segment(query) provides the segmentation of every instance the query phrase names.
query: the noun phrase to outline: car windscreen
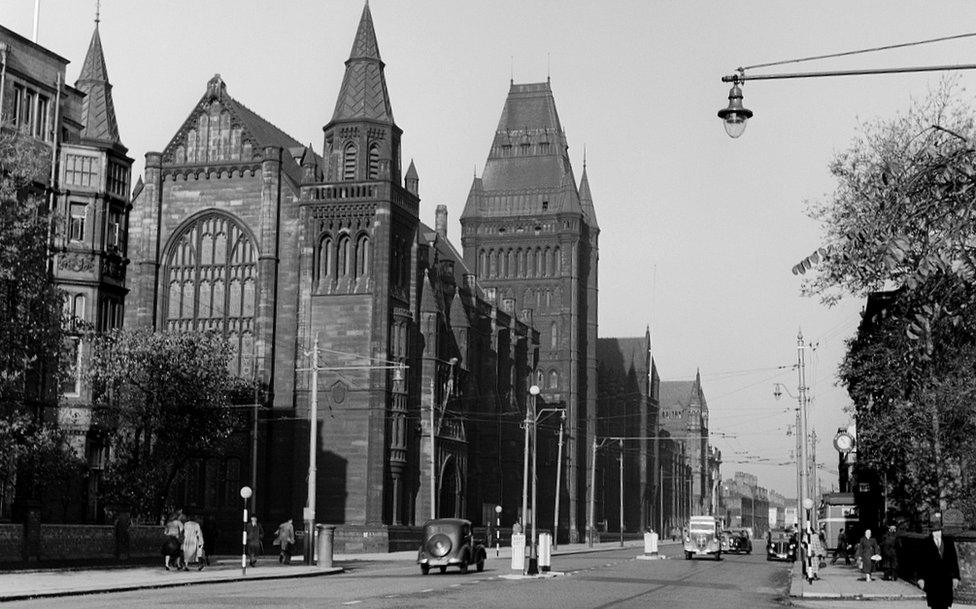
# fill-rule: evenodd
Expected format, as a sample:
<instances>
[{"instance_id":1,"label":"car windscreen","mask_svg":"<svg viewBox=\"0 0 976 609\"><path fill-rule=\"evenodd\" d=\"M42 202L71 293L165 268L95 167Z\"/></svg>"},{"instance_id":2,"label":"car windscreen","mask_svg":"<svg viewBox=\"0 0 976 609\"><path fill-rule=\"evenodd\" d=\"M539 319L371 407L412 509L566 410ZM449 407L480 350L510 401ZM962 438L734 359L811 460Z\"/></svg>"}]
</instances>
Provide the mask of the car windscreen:
<instances>
[{"instance_id":1,"label":"car windscreen","mask_svg":"<svg viewBox=\"0 0 976 609\"><path fill-rule=\"evenodd\" d=\"M703 535L701 534L714 535L715 531L714 527L710 527L706 525L692 525L691 529L690 527L691 534L696 535Z\"/></svg>"}]
</instances>

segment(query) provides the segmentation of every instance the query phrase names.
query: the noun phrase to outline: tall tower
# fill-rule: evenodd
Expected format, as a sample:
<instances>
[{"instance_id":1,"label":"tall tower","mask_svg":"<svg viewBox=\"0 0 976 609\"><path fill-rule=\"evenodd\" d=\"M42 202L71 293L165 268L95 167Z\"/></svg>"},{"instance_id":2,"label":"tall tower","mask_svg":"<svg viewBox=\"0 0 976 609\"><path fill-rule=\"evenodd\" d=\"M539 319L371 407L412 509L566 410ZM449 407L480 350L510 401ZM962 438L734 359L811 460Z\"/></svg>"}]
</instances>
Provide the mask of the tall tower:
<instances>
[{"instance_id":1,"label":"tall tower","mask_svg":"<svg viewBox=\"0 0 976 609\"><path fill-rule=\"evenodd\" d=\"M91 389L82 382L82 373L90 356L82 337L83 331L90 330L102 332L122 326L126 270L128 263L127 238L130 203L130 178L132 159L127 156L127 148L121 143L97 20L76 88L85 94L81 106L81 137L73 137L60 146L57 210L66 220L55 241L54 279L66 296L72 334L69 353L71 375L62 387L64 400L59 419L69 431L77 448L86 450L91 463L98 466L105 451L97 434L87 427L91 416L85 412L92 401ZM89 497L97 497L98 475L91 475ZM88 507L88 517L97 517L98 507L90 500Z\"/></svg>"},{"instance_id":2,"label":"tall tower","mask_svg":"<svg viewBox=\"0 0 976 609\"><path fill-rule=\"evenodd\" d=\"M511 84L482 176L474 179L461 220L464 257L469 268L476 268L480 284L495 290L498 301L517 310L531 309L535 327L540 331L540 357L534 380L547 404L564 406L567 410L566 492L565 513L559 520L569 525L570 539L576 542L584 519L588 446L594 435L596 418L597 228L586 177L578 189L569 158L566 138L557 113L549 81L543 83ZM548 501L541 501L540 517L546 523Z\"/></svg>"},{"instance_id":3,"label":"tall tower","mask_svg":"<svg viewBox=\"0 0 976 609\"><path fill-rule=\"evenodd\" d=\"M364 7L331 120L324 128L324 151L321 171L307 170L301 188L301 239L299 329L299 350L309 350L317 337L321 348L319 364L332 370L319 375L319 395L328 400L329 408L319 408L318 520L329 522L372 525L402 523L410 504L407 409L407 381L394 377L390 364L407 361L407 335L414 330L410 304L416 281L411 264L418 223L419 197L402 186L400 154L401 131L394 120L368 2ZM298 376L297 402L300 410L308 405L309 376ZM304 479L301 460L296 460L295 480Z\"/></svg>"}]
</instances>

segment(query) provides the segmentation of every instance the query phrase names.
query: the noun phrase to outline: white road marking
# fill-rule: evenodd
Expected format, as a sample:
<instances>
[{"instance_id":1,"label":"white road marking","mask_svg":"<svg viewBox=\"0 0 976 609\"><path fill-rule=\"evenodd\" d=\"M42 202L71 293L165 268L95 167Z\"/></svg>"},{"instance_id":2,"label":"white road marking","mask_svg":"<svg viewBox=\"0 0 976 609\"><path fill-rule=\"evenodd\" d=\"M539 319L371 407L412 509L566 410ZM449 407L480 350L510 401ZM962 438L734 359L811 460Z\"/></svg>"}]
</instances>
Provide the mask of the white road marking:
<instances>
[{"instance_id":1,"label":"white road marking","mask_svg":"<svg viewBox=\"0 0 976 609\"><path fill-rule=\"evenodd\" d=\"M355 601L351 601L342 603L344 605L352 605L357 604L362 602L362 600L353 600Z\"/></svg>"},{"instance_id":2,"label":"white road marking","mask_svg":"<svg viewBox=\"0 0 976 609\"><path fill-rule=\"evenodd\" d=\"M429 589L431 588L427 589L421 590L421 593L428 593L433 591L433 589Z\"/></svg>"}]
</instances>

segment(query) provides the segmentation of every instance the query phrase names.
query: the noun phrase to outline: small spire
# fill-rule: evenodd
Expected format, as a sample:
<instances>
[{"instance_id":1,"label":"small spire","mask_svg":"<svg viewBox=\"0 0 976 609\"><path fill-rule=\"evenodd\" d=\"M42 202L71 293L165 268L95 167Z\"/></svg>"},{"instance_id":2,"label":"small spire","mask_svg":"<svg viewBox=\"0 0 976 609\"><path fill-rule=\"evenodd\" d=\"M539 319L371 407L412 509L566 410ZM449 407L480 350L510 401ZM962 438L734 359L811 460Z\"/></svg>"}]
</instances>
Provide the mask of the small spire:
<instances>
[{"instance_id":1,"label":"small spire","mask_svg":"<svg viewBox=\"0 0 976 609\"><path fill-rule=\"evenodd\" d=\"M97 29L99 22L100 24L100 0L96 0L96 10L95 21L96 27Z\"/></svg>"},{"instance_id":2,"label":"small spire","mask_svg":"<svg viewBox=\"0 0 976 609\"><path fill-rule=\"evenodd\" d=\"M584 142L583 149L583 167L584 171L585 171L587 163L586 154L586 145Z\"/></svg>"}]
</instances>

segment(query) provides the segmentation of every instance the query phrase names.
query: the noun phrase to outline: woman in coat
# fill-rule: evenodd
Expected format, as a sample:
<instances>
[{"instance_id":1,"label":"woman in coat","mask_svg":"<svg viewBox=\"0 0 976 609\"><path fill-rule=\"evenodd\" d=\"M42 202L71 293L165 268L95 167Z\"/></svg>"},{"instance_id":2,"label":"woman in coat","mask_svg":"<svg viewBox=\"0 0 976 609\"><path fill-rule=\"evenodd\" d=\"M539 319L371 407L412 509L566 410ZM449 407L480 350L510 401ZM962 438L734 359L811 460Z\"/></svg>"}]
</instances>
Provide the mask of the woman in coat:
<instances>
[{"instance_id":1,"label":"woman in coat","mask_svg":"<svg viewBox=\"0 0 976 609\"><path fill-rule=\"evenodd\" d=\"M171 559L174 563L173 566L180 570L180 562L182 558L181 548L184 529L184 524L182 520L182 511L177 511L171 515L164 525L164 534L166 538L162 546L161 551L164 556L164 568L169 571L171 567Z\"/></svg>"},{"instance_id":2,"label":"woman in coat","mask_svg":"<svg viewBox=\"0 0 976 609\"><path fill-rule=\"evenodd\" d=\"M293 519L289 519L280 524L275 534L275 539L273 545L280 545L279 562L282 563L291 564L292 548L295 542L295 533L293 523Z\"/></svg>"},{"instance_id":3,"label":"woman in coat","mask_svg":"<svg viewBox=\"0 0 976 609\"><path fill-rule=\"evenodd\" d=\"M184 533L182 546L183 558L183 570L188 570L187 565L196 563L198 566L198 570L202 570L204 563L202 559L204 540L201 527L193 516L184 524Z\"/></svg>"},{"instance_id":4,"label":"woman in coat","mask_svg":"<svg viewBox=\"0 0 976 609\"><path fill-rule=\"evenodd\" d=\"M858 543L856 550L856 555L860 564L861 571L865 576L865 581L871 581L871 577L874 567L874 562L871 557L880 555L880 549L876 539L872 538L871 529L865 529L864 535Z\"/></svg>"}]
</instances>

